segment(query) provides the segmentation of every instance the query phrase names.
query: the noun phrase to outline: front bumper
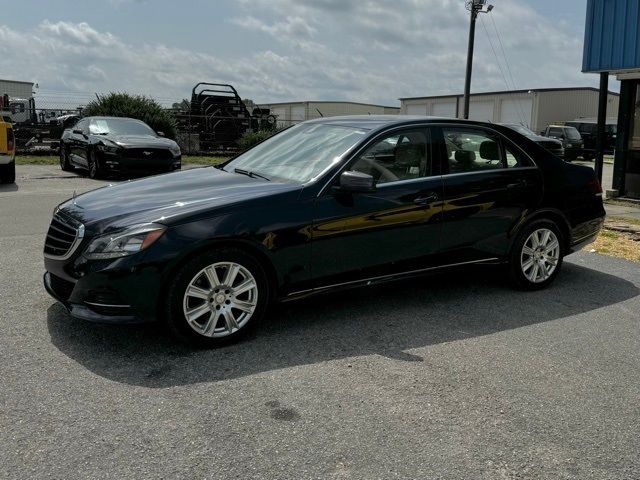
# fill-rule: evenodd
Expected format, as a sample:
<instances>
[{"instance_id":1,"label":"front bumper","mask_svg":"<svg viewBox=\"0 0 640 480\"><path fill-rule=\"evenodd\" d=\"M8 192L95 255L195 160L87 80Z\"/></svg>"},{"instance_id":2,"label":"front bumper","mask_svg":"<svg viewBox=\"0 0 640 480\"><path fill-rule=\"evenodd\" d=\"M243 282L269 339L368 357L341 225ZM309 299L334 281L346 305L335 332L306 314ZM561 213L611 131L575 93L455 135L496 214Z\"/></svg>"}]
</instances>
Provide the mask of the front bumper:
<instances>
[{"instance_id":1,"label":"front bumper","mask_svg":"<svg viewBox=\"0 0 640 480\"><path fill-rule=\"evenodd\" d=\"M110 173L120 175L133 175L155 173L165 173L181 169L181 156L160 158L156 157L146 158L132 158L128 157L126 151L119 154L101 152L100 164L105 173Z\"/></svg>"},{"instance_id":2,"label":"front bumper","mask_svg":"<svg viewBox=\"0 0 640 480\"><path fill-rule=\"evenodd\" d=\"M43 278L44 288L51 296L63 304L72 317L91 322L107 324L134 324L145 323L151 321L137 315L130 305L124 304L110 304L85 301L78 304L79 298L88 297L88 292L76 291L76 285L52 274L46 271ZM64 287L63 282L70 284L68 287ZM70 287L72 293L68 293L67 288ZM70 301L72 295L74 300Z\"/></svg>"}]
</instances>

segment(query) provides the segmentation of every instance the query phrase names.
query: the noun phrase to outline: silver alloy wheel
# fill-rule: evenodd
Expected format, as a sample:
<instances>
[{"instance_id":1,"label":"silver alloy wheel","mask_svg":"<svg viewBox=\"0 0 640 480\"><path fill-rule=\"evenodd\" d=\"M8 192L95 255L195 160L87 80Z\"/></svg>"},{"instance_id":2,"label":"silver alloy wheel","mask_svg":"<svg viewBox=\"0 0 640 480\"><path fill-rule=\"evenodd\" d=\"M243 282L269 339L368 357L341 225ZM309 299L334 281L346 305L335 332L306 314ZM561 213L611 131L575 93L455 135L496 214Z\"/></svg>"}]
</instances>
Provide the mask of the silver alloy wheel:
<instances>
[{"instance_id":1,"label":"silver alloy wheel","mask_svg":"<svg viewBox=\"0 0 640 480\"><path fill-rule=\"evenodd\" d=\"M218 262L204 268L194 276L186 288L183 300L183 313L190 327L201 335L214 338L227 336L239 330L248 322L255 311L258 299L258 288L256 280L250 272L243 266L233 262Z\"/></svg>"},{"instance_id":2,"label":"silver alloy wheel","mask_svg":"<svg viewBox=\"0 0 640 480\"><path fill-rule=\"evenodd\" d=\"M557 267L558 262L560 258L560 245L557 237L552 230L545 228L541 228L536 230L529 235L522 248L521 257L521 264L522 272L529 281L533 283L540 283L548 279L553 273Z\"/></svg>"}]
</instances>

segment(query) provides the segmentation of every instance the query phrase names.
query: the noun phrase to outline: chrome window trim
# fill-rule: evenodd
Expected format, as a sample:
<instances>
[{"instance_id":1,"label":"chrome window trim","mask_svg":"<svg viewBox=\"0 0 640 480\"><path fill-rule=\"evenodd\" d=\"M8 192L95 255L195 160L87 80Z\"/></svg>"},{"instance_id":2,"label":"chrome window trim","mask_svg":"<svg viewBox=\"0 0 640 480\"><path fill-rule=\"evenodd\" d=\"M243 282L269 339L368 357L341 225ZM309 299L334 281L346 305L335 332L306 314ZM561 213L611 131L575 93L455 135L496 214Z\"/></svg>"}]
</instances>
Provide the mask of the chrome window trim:
<instances>
[{"instance_id":1,"label":"chrome window trim","mask_svg":"<svg viewBox=\"0 0 640 480\"><path fill-rule=\"evenodd\" d=\"M85 228L83 224L74 220L73 221L78 225L71 224L67 216L61 213L61 212L58 208L54 213L53 217L57 217L57 219L76 230L76 235L68 251L63 255L54 255L44 252L44 257L49 259L58 260L66 260L70 258L75 252L84 238ZM47 236L48 238L48 231Z\"/></svg>"},{"instance_id":2,"label":"chrome window trim","mask_svg":"<svg viewBox=\"0 0 640 480\"><path fill-rule=\"evenodd\" d=\"M473 129L477 129L489 131L496 135L503 141L516 148L531 161L533 166L492 169L496 171L513 171L535 169L539 170L539 167L535 161L524 149L501 133L492 128L490 124L486 125L479 125L462 122L441 123L439 122L429 122L417 121L419 122L399 125L379 132L368 141L357 149L352 152L345 152L345 156L349 157L346 164L358 155L374 141L379 139L384 135L390 134L398 130L417 128L454 128L459 127ZM394 182L388 182L376 188L381 188L385 185L397 185L403 183L440 177L448 177L452 175L463 175L481 173L485 173L488 171L480 171L476 172L464 172L450 173L424 177L417 179L401 180ZM328 179L319 191L316 198L324 195L336 177L343 171L344 164Z\"/></svg>"}]
</instances>

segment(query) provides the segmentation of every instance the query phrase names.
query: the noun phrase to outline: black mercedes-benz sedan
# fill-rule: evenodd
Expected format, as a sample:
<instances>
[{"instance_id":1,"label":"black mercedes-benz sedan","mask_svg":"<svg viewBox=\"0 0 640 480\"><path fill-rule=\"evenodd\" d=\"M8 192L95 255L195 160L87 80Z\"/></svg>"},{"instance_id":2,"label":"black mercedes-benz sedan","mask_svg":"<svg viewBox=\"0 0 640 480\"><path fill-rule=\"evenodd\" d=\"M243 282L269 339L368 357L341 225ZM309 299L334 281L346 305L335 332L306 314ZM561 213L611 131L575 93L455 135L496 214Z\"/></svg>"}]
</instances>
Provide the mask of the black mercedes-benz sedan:
<instances>
[{"instance_id":1,"label":"black mercedes-benz sedan","mask_svg":"<svg viewBox=\"0 0 640 480\"><path fill-rule=\"evenodd\" d=\"M73 316L95 322L120 323L162 320L176 335L204 345L216 345L237 339L262 320L271 302L286 301L321 292L402 278L453 266L472 264L502 264L515 284L526 291L548 286L559 274L564 257L594 239L602 226L604 215L600 184L591 168L563 162L536 143L504 126L470 121L402 116L328 117L302 123L281 132L221 165L137 180L87 192L57 206L45 242L45 287Z\"/></svg>"},{"instance_id":2,"label":"black mercedes-benz sedan","mask_svg":"<svg viewBox=\"0 0 640 480\"><path fill-rule=\"evenodd\" d=\"M155 132L145 123L136 119L121 117L96 117L82 118L71 127L64 130L60 142L60 165L62 170L69 171L76 167L87 170L90 178L98 178L109 175L139 176L147 174L170 172L181 168L181 151L176 142L164 137L162 132Z\"/></svg>"}]
</instances>

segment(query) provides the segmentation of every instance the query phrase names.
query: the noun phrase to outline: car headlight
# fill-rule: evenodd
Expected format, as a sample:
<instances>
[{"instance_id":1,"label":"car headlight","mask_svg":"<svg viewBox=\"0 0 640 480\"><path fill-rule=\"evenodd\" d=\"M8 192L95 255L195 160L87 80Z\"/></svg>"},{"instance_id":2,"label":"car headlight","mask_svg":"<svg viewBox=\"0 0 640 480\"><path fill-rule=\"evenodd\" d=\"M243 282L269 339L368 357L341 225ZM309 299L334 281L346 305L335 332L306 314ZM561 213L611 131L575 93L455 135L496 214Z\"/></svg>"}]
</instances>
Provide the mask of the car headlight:
<instances>
[{"instance_id":1,"label":"car headlight","mask_svg":"<svg viewBox=\"0 0 640 480\"><path fill-rule=\"evenodd\" d=\"M179 156L181 155L181 151L179 146L177 144L170 147L170 149L171 153L175 156Z\"/></svg>"},{"instance_id":2,"label":"car headlight","mask_svg":"<svg viewBox=\"0 0 640 480\"><path fill-rule=\"evenodd\" d=\"M99 151L110 153L115 153L118 151L119 147L116 145L103 144L99 144L97 147Z\"/></svg>"},{"instance_id":3,"label":"car headlight","mask_svg":"<svg viewBox=\"0 0 640 480\"><path fill-rule=\"evenodd\" d=\"M84 253L85 258L94 260L99 259L108 259L122 257L137 253L147 248L163 235L166 229L166 226L155 224L144 224L134 226L97 237L91 241Z\"/></svg>"}]
</instances>

